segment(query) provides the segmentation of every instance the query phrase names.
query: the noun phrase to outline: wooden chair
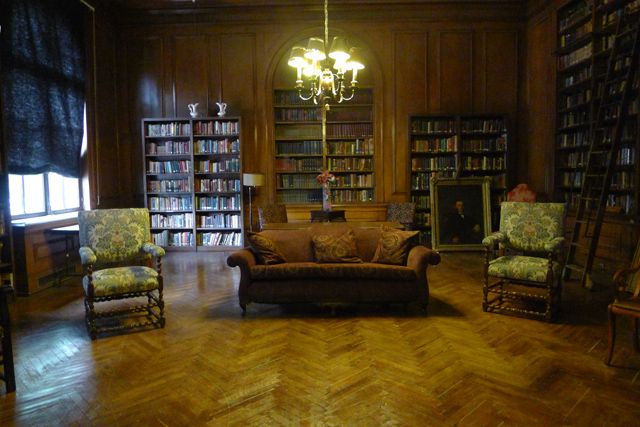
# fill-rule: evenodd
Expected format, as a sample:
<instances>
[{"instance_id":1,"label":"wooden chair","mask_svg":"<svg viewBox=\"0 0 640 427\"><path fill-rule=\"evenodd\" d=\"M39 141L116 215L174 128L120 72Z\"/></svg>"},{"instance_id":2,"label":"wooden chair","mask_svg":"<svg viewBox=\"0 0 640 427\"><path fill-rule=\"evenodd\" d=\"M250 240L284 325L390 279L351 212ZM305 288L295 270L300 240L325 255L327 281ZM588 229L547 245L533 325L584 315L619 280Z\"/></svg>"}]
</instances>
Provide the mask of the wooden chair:
<instances>
[{"instance_id":1,"label":"wooden chair","mask_svg":"<svg viewBox=\"0 0 640 427\"><path fill-rule=\"evenodd\" d=\"M163 280L161 272L161 259L165 253L164 249L150 242L149 211L143 208L108 209L79 212L79 234L81 263L86 268L83 280L86 322L91 339L96 339L98 333L102 332L141 328L150 326L163 328L165 324L163 294ZM95 303L131 298L146 298L145 302L138 305L128 304L122 308L105 311L96 311ZM155 269L148 266L153 256L155 260ZM115 323L116 318L121 322Z\"/></svg>"},{"instance_id":2,"label":"wooden chair","mask_svg":"<svg viewBox=\"0 0 640 427\"><path fill-rule=\"evenodd\" d=\"M635 351L640 351L640 346L638 334L639 330L640 308L640 242L636 249L630 268L618 270L614 275L613 282L615 288L616 294L615 300L608 306L609 328L609 349L606 364L609 366L612 359L616 336L616 320L618 315L628 316L632 318L634 323L633 334L632 340Z\"/></svg>"},{"instance_id":3,"label":"wooden chair","mask_svg":"<svg viewBox=\"0 0 640 427\"><path fill-rule=\"evenodd\" d=\"M283 204L274 204L272 205L264 205L258 207L258 215L259 227L261 231L266 223L287 223L288 221L286 206Z\"/></svg>"},{"instance_id":4,"label":"wooden chair","mask_svg":"<svg viewBox=\"0 0 640 427\"><path fill-rule=\"evenodd\" d=\"M387 205L386 218L387 221L398 222L404 225L405 229L409 230L413 229L415 222L415 217L416 207L415 203L411 202L405 202L403 203L390 203Z\"/></svg>"},{"instance_id":5,"label":"wooden chair","mask_svg":"<svg viewBox=\"0 0 640 427\"><path fill-rule=\"evenodd\" d=\"M564 240L563 233L565 207L563 203L502 202L501 206L500 227L499 231L485 238L482 242L486 249L486 259L484 271L483 304L484 311L518 315L552 321L559 307L561 289L560 284L562 265L558 261ZM501 256L496 256L496 248L498 244L506 253Z\"/></svg>"}]
</instances>

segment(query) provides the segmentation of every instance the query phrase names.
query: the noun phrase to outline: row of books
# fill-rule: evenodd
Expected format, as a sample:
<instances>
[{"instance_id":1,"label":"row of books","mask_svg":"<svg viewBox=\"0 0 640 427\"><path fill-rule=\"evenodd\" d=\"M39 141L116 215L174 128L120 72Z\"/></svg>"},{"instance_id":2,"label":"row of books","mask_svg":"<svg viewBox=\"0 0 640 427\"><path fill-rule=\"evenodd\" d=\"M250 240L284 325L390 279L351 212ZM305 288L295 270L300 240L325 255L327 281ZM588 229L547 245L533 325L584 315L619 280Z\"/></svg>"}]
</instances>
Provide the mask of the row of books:
<instances>
[{"instance_id":1,"label":"row of books","mask_svg":"<svg viewBox=\"0 0 640 427\"><path fill-rule=\"evenodd\" d=\"M343 123L341 124L327 124L326 129L327 137L357 137L368 136L373 135L373 125L370 123Z\"/></svg>"},{"instance_id":2,"label":"row of books","mask_svg":"<svg viewBox=\"0 0 640 427\"><path fill-rule=\"evenodd\" d=\"M202 192L240 192L242 187L239 179L230 179L214 178L210 179L206 178L196 178L195 183L195 191Z\"/></svg>"},{"instance_id":3,"label":"row of books","mask_svg":"<svg viewBox=\"0 0 640 427\"><path fill-rule=\"evenodd\" d=\"M151 228L193 228L193 214L189 213L183 213L181 214L173 214L169 215L163 214L154 214L150 215Z\"/></svg>"},{"instance_id":4,"label":"row of books","mask_svg":"<svg viewBox=\"0 0 640 427\"><path fill-rule=\"evenodd\" d=\"M152 196L148 198L148 207L150 211L192 211L192 200L191 196Z\"/></svg>"},{"instance_id":5,"label":"row of books","mask_svg":"<svg viewBox=\"0 0 640 427\"><path fill-rule=\"evenodd\" d=\"M628 194L624 195L620 195L610 194L607 200L607 206L612 207L618 207L627 215L634 211L635 204L635 199L632 195Z\"/></svg>"},{"instance_id":6,"label":"row of books","mask_svg":"<svg viewBox=\"0 0 640 427\"><path fill-rule=\"evenodd\" d=\"M372 121L372 112L371 108L362 109L349 109L333 108L327 112L327 121Z\"/></svg>"},{"instance_id":7,"label":"row of books","mask_svg":"<svg viewBox=\"0 0 640 427\"><path fill-rule=\"evenodd\" d=\"M584 104L591 101L591 90L592 89L588 88L581 91L574 93L570 95L561 96L559 104L559 108L571 108L578 105Z\"/></svg>"},{"instance_id":8,"label":"row of books","mask_svg":"<svg viewBox=\"0 0 640 427\"><path fill-rule=\"evenodd\" d=\"M583 171L575 171L573 172L563 172L560 177L560 181L564 187L582 188Z\"/></svg>"},{"instance_id":9,"label":"row of books","mask_svg":"<svg viewBox=\"0 0 640 427\"><path fill-rule=\"evenodd\" d=\"M275 161L275 168L277 172L310 172L317 171L321 170L323 165L322 158L304 158L300 159L294 158L276 158Z\"/></svg>"},{"instance_id":10,"label":"row of books","mask_svg":"<svg viewBox=\"0 0 640 427\"><path fill-rule=\"evenodd\" d=\"M456 128L456 120L452 119L426 119L422 120L412 120L411 127L412 133L454 133Z\"/></svg>"},{"instance_id":11,"label":"row of books","mask_svg":"<svg viewBox=\"0 0 640 427\"><path fill-rule=\"evenodd\" d=\"M588 20L586 23L578 27L574 30L560 35L559 43L561 48L568 46L572 43L584 36L592 32L593 28L592 21Z\"/></svg>"},{"instance_id":12,"label":"row of books","mask_svg":"<svg viewBox=\"0 0 640 427\"><path fill-rule=\"evenodd\" d=\"M236 232L203 232L197 234L197 244L200 246L236 246L238 247L242 245L242 233Z\"/></svg>"},{"instance_id":13,"label":"row of books","mask_svg":"<svg viewBox=\"0 0 640 427\"><path fill-rule=\"evenodd\" d=\"M635 172L625 171L620 171L613 174L611 183L610 188L613 190L631 190L636 186L634 181L635 177Z\"/></svg>"},{"instance_id":14,"label":"row of books","mask_svg":"<svg viewBox=\"0 0 640 427\"><path fill-rule=\"evenodd\" d=\"M191 170L191 161L189 160L156 161L148 160L147 163L147 172L155 174L183 173L189 173Z\"/></svg>"},{"instance_id":15,"label":"row of books","mask_svg":"<svg viewBox=\"0 0 640 427\"><path fill-rule=\"evenodd\" d=\"M412 172L411 177L411 190L424 191L428 191L430 188L430 181L431 177L449 178L453 178L457 176L457 169L448 169L446 170L441 170L429 172Z\"/></svg>"},{"instance_id":16,"label":"row of books","mask_svg":"<svg viewBox=\"0 0 640 427\"><path fill-rule=\"evenodd\" d=\"M373 138L367 138L361 139L359 138L352 141L329 141L327 144L328 153L331 155L374 155L374 143Z\"/></svg>"},{"instance_id":17,"label":"row of books","mask_svg":"<svg viewBox=\"0 0 640 427\"><path fill-rule=\"evenodd\" d=\"M334 172L349 171L368 171L373 170L373 158L364 158L351 157L347 158L328 158L328 166L329 170Z\"/></svg>"},{"instance_id":18,"label":"row of books","mask_svg":"<svg viewBox=\"0 0 640 427\"><path fill-rule=\"evenodd\" d=\"M168 247L166 246L179 247L185 247L194 246L194 237L192 232L171 232L167 230L157 233L152 233L151 235L153 243L159 246Z\"/></svg>"},{"instance_id":19,"label":"row of books","mask_svg":"<svg viewBox=\"0 0 640 427\"><path fill-rule=\"evenodd\" d=\"M226 214L217 213L209 215L197 215L197 223L199 228L241 228L242 224L242 220L240 214Z\"/></svg>"},{"instance_id":20,"label":"row of books","mask_svg":"<svg viewBox=\"0 0 640 427\"><path fill-rule=\"evenodd\" d=\"M586 2L577 2L566 10L566 14L563 18L559 19L559 29L561 32L572 25L576 21L583 18L591 13L590 5Z\"/></svg>"},{"instance_id":21,"label":"row of books","mask_svg":"<svg viewBox=\"0 0 640 427\"><path fill-rule=\"evenodd\" d=\"M572 112L565 113L560 115L560 127L563 128L576 125L584 125L588 124L589 118L589 113L586 111L570 111Z\"/></svg>"},{"instance_id":22,"label":"row of books","mask_svg":"<svg viewBox=\"0 0 640 427\"><path fill-rule=\"evenodd\" d=\"M577 49L574 51L565 55L561 55L559 58L559 65L561 69L567 68L584 60L588 59L592 56L593 50L593 44L594 43L590 42L582 47Z\"/></svg>"},{"instance_id":23,"label":"row of books","mask_svg":"<svg viewBox=\"0 0 640 427\"><path fill-rule=\"evenodd\" d=\"M188 178L184 179L174 179L152 180L147 181L147 192L187 192L191 191L191 180Z\"/></svg>"},{"instance_id":24,"label":"row of books","mask_svg":"<svg viewBox=\"0 0 640 427\"><path fill-rule=\"evenodd\" d=\"M430 195L426 194L427 195L412 195L411 197L411 201L415 204L417 208L424 209L429 209L430 207Z\"/></svg>"},{"instance_id":25,"label":"row of books","mask_svg":"<svg viewBox=\"0 0 640 427\"><path fill-rule=\"evenodd\" d=\"M438 156L440 157L418 158L411 158L411 165L412 171L430 171L452 169L456 169L456 160L454 156Z\"/></svg>"},{"instance_id":26,"label":"row of books","mask_svg":"<svg viewBox=\"0 0 640 427\"><path fill-rule=\"evenodd\" d=\"M276 196L277 202L285 204L290 203L320 203L322 200L322 190L318 188L319 189L308 189L304 190L302 189L291 191L283 191L277 192Z\"/></svg>"},{"instance_id":27,"label":"row of books","mask_svg":"<svg viewBox=\"0 0 640 427\"><path fill-rule=\"evenodd\" d=\"M589 136L587 131L580 130L580 131L569 133L564 133L560 135L558 139L561 148L580 147L588 145L589 141Z\"/></svg>"},{"instance_id":28,"label":"row of books","mask_svg":"<svg viewBox=\"0 0 640 427\"><path fill-rule=\"evenodd\" d=\"M501 152L506 150L507 138L506 134L497 138L491 139L462 139L462 151L472 152L476 152L497 151Z\"/></svg>"},{"instance_id":29,"label":"row of books","mask_svg":"<svg viewBox=\"0 0 640 427\"><path fill-rule=\"evenodd\" d=\"M453 152L458 150L458 139L456 135L449 137L426 139L411 140L411 149L413 153L428 152Z\"/></svg>"},{"instance_id":30,"label":"row of books","mask_svg":"<svg viewBox=\"0 0 640 427\"><path fill-rule=\"evenodd\" d=\"M282 109L275 109L275 121L314 121L321 120L321 113L319 108L299 108L293 109L286 108Z\"/></svg>"},{"instance_id":31,"label":"row of books","mask_svg":"<svg viewBox=\"0 0 640 427\"><path fill-rule=\"evenodd\" d=\"M591 67L582 68L575 73L571 73L571 74L561 78L561 86L563 90L571 86L579 84L588 80L591 78L592 74Z\"/></svg>"},{"instance_id":32,"label":"row of books","mask_svg":"<svg viewBox=\"0 0 640 427\"><path fill-rule=\"evenodd\" d=\"M310 141L288 142L277 142L276 147L276 154L299 154L322 155L322 141L318 140L308 140Z\"/></svg>"},{"instance_id":33,"label":"row of books","mask_svg":"<svg viewBox=\"0 0 640 427\"><path fill-rule=\"evenodd\" d=\"M618 151L616 161L616 165L631 165L635 164L635 147L623 147Z\"/></svg>"},{"instance_id":34,"label":"row of books","mask_svg":"<svg viewBox=\"0 0 640 427\"><path fill-rule=\"evenodd\" d=\"M169 122L171 123L147 124L147 136L152 137L179 136L187 136L191 135L191 127L190 123L186 122Z\"/></svg>"},{"instance_id":35,"label":"row of books","mask_svg":"<svg viewBox=\"0 0 640 427\"><path fill-rule=\"evenodd\" d=\"M373 174L360 174L350 173L352 174L338 175L336 177L335 186L340 187L373 187Z\"/></svg>"},{"instance_id":36,"label":"row of books","mask_svg":"<svg viewBox=\"0 0 640 427\"><path fill-rule=\"evenodd\" d=\"M505 162L503 157L484 156L480 157L470 156L463 156L461 160L462 160L463 169L468 170L500 170L505 169Z\"/></svg>"},{"instance_id":37,"label":"row of books","mask_svg":"<svg viewBox=\"0 0 640 427\"><path fill-rule=\"evenodd\" d=\"M238 133L239 127L239 122L235 121L194 121L194 135L233 135Z\"/></svg>"},{"instance_id":38,"label":"row of books","mask_svg":"<svg viewBox=\"0 0 640 427\"><path fill-rule=\"evenodd\" d=\"M332 191L332 199L334 203L373 202L373 189L352 190L348 190L336 189Z\"/></svg>"},{"instance_id":39,"label":"row of books","mask_svg":"<svg viewBox=\"0 0 640 427\"><path fill-rule=\"evenodd\" d=\"M152 142L147 142L145 145L145 150L147 155L161 155L190 154L190 146L189 141L176 141L168 140L170 141Z\"/></svg>"},{"instance_id":40,"label":"row of books","mask_svg":"<svg viewBox=\"0 0 640 427\"><path fill-rule=\"evenodd\" d=\"M304 174L300 175L294 174L287 174L283 175L277 175L277 187L280 189L312 189L320 187L316 180L315 175Z\"/></svg>"},{"instance_id":41,"label":"row of books","mask_svg":"<svg viewBox=\"0 0 640 427\"><path fill-rule=\"evenodd\" d=\"M483 119L478 118L474 119L465 119L461 121L461 129L462 133L483 133L506 132L505 123L503 119Z\"/></svg>"},{"instance_id":42,"label":"row of books","mask_svg":"<svg viewBox=\"0 0 640 427\"><path fill-rule=\"evenodd\" d=\"M217 173L240 172L240 158L230 158L232 159L208 160L201 160L195 161L195 173Z\"/></svg>"},{"instance_id":43,"label":"row of books","mask_svg":"<svg viewBox=\"0 0 640 427\"><path fill-rule=\"evenodd\" d=\"M195 154L236 154L240 152L240 139L231 139L225 138L214 140L210 139L194 141L194 150Z\"/></svg>"},{"instance_id":44,"label":"row of books","mask_svg":"<svg viewBox=\"0 0 640 427\"><path fill-rule=\"evenodd\" d=\"M561 159L561 163L563 166L575 168L577 167L581 167L585 166L587 161L588 155L588 151L578 151L576 152L572 152L560 157Z\"/></svg>"},{"instance_id":45,"label":"row of books","mask_svg":"<svg viewBox=\"0 0 640 427\"><path fill-rule=\"evenodd\" d=\"M226 196L219 196L195 196L195 201L196 209L201 210L241 210L240 195Z\"/></svg>"},{"instance_id":46,"label":"row of books","mask_svg":"<svg viewBox=\"0 0 640 427\"><path fill-rule=\"evenodd\" d=\"M423 226L431 226L431 213L429 212L417 212L415 216L416 224Z\"/></svg>"}]
</instances>

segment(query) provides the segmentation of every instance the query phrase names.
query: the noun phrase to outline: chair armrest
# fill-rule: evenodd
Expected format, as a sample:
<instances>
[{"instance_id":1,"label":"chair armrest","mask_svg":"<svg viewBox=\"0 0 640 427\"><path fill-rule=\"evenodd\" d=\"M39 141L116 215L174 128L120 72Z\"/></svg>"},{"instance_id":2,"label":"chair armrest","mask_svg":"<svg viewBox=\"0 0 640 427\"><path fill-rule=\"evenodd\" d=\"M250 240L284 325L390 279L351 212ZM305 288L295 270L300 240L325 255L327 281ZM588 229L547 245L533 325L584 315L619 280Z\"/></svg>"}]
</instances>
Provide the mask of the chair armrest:
<instances>
[{"instance_id":1,"label":"chair armrest","mask_svg":"<svg viewBox=\"0 0 640 427\"><path fill-rule=\"evenodd\" d=\"M565 239L564 237L556 237L544 243L544 247L545 251L552 253L556 252L557 251L561 248L564 243Z\"/></svg>"},{"instance_id":2,"label":"chair armrest","mask_svg":"<svg viewBox=\"0 0 640 427\"><path fill-rule=\"evenodd\" d=\"M165 249L152 243L148 242L142 246L142 251L151 255L158 258L163 257L165 254Z\"/></svg>"},{"instance_id":3,"label":"chair armrest","mask_svg":"<svg viewBox=\"0 0 640 427\"><path fill-rule=\"evenodd\" d=\"M97 258L95 254L91 248L84 246L79 248L79 253L81 261L81 263L83 266L95 264L97 260Z\"/></svg>"},{"instance_id":4,"label":"chair armrest","mask_svg":"<svg viewBox=\"0 0 640 427\"><path fill-rule=\"evenodd\" d=\"M227 257L227 265L231 267L239 267L241 272L238 290L239 304L243 306L247 304L249 300L248 295L248 289L251 284L251 273L250 271L251 267L257 264L256 258L253 252L247 248L234 252Z\"/></svg>"},{"instance_id":5,"label":"chair armrest","mask_svg":"<svg viewBox=\"0 0 640 427\"><path fill-rule=\"evenodd\" d=\"M613 279L613 284L616 289L616 294L623 292L627 290L627 277L630 275L640 271L640 264L635 266L635 267L617 270L614 274ZM636 284L637 287L640 284Z\"/></svg>"},{"instance_id":6,"label":"chair armrest","mask_svg":"<svg viewBox=\"0 0 640 427\"><path fill-rule=\"evenodd\" d=\"M494 248L497 243L505 243L507 239L506 240L506 235L502 232L498 231L493 233L482 240L482 244L488 249Z\"/></svg>"}]
</instances>

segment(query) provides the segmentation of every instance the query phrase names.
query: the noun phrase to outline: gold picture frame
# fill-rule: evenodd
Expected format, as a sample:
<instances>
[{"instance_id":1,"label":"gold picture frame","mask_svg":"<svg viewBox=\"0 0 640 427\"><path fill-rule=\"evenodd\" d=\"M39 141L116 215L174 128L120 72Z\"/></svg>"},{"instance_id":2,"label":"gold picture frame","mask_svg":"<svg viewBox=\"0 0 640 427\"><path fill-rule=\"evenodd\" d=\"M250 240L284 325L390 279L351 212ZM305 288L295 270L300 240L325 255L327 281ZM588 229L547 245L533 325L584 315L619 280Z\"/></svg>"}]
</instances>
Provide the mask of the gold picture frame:
<instances>
[{"instance_id":1,"label":"gold picture frame","mask_svg":"<svg viewBox=\"0 0 640 427\"><path fill-rule=\"evenodd\" d=\"M482 239L491 233L490 191L491 177L447 178L432 177L430 181L431 195L430 199L432 218L432 246L434 250L445 251L483 251Z\"/></svg>"}]
</instances>

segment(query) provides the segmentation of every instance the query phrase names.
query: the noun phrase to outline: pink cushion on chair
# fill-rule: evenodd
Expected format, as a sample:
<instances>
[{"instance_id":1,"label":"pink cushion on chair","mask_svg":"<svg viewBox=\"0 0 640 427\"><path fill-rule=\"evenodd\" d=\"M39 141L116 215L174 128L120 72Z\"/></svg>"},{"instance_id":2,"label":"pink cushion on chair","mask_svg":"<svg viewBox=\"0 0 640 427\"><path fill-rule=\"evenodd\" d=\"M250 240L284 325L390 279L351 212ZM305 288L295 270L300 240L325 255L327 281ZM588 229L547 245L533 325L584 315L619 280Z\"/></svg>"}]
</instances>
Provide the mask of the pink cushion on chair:
<instances>
[{"instance_id":1,"label":"pink cushion on chair","mask_svg":"<svg viewBox=\"0 0 640 427\"><path fill-rule=\"evenodd\" d=\"M536 203L536 192L528 188L527 184L521 183L507 193L507 201L521 202L525 202Z\"/></svg>"}]
</instances>

